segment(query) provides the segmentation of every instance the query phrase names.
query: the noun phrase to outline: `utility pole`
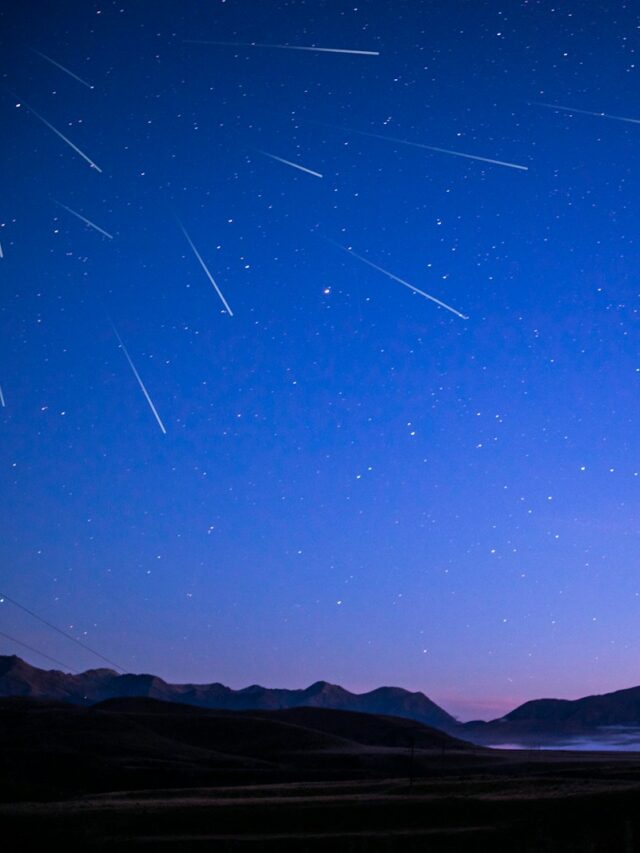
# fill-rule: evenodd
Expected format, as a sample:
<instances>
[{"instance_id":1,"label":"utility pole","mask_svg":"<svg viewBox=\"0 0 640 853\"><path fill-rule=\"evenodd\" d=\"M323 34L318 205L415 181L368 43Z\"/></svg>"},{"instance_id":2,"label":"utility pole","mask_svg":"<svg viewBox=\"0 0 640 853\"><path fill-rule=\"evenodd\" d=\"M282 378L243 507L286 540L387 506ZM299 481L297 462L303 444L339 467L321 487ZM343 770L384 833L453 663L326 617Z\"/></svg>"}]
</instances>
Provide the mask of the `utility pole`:
<instances>
[{"instance_id":1,"label":"utility pole","mask_svg":"<svg viewBox=\"0 0 640 853\"><path fill-rule=\"evenodd\" d=\"M413 790L414 778L414 767L415 745L415 736L411 734L410 739L410 756L409 779L409 786L411 792Z\"/></svg>"}]
</instances>

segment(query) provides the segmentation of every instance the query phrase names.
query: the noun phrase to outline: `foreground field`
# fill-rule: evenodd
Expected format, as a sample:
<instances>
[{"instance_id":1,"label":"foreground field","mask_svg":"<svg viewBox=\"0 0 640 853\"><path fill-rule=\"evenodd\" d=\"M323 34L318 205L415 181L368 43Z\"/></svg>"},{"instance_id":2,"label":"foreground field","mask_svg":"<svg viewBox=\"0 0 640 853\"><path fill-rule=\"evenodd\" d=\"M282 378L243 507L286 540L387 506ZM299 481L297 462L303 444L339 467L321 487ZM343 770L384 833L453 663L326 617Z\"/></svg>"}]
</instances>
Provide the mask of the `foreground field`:
<instances>
[{"instance_id":1,"label":"foreground field","mask_svg":"<svg viewBox=\"0 0 640 853\"><path fill-rule=\"evenodd\" d=\"M130 701L92 710L14 702L0 709L0 741L3 766L0 811L4 834L25 846L60 844L69 849L263 851L450 851L582 851L610 853L640 850L640 754L490 750L472 747L426 727L393 718L310 709L254 714L203 712L164 704Z\"/></svg>"},{"instance_id":2,"label":"foreground field","mask_svg":"<svg viewBox=\"0 0 640 853\"><path fill-rule=\"evenodd\" d=\"M79 844L86 848L187 850L382 851L402 850L457 851L487 850L538 851L630 851L640 849L640 782L627 780L640 770L637 764L615 768L607 762L573 762L569 756L562 762L532 766L508 764L499 775L467 774L442 778L445 768L440 767L437 779L418 779L411 788L405 780L356 781L110 793L60 802L5 804L0 809L4 830L25 842Z\"/></svg>"}]
</instances>

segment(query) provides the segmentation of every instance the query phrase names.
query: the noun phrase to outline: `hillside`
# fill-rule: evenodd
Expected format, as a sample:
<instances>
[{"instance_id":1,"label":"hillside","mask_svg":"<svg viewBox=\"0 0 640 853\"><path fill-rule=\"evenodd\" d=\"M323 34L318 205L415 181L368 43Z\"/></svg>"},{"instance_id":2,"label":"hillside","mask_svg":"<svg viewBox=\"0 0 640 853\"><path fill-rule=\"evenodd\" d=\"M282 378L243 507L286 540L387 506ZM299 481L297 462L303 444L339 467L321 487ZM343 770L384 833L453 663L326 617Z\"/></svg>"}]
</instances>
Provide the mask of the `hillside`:
<instances>
[{"instance_id":1,"label":"hillside","mask_svg":"<svg viewBox=\"0 0 640 853\"><path fill-rule=\"evenodd\" d=\"M278 781L284 778L341 778L346 771L354 778L383 776L393 772L407 773L407 748L413 745L417 755L473 755L474 747L419 723L395 718L326 709L297 709L281 711L216 711L151 699L128 697L108 700L90 707L19 697L0 699L0 799L48 799L90 791L174 787Z\"/></svg>"}]
</instances>

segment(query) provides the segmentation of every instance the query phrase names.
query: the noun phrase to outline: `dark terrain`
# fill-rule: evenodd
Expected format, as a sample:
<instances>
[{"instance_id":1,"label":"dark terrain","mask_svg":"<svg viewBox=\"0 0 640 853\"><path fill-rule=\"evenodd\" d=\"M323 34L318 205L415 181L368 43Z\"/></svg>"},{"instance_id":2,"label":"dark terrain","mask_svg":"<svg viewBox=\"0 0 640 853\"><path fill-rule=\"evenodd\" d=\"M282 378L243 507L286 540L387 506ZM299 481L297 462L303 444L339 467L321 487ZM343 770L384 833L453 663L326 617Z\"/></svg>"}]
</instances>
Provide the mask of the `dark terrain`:
<instances>
[{"instance_id":1,"label":"dark terrain","mask_svg":"<svg viewBox=\"0 0 640 853\"><path fill-rule=\"evenodd\" d=\"M304 689L293 690L252 686L237 691L221 684L171 684L156 676L148 674L121 674L109 669L96 669L77 674L35 668L17 656L0 656L0 698L17 696L89 706L106 700L130 697L145 697L178 704L216 710L255 711L307 708L330 709L400 717L426 724L466 741L481 745L519 744L529 746L563 744L581 738L610 743L614 750L620 733L614 729L626 730L637 739L640 750L640 686L601 695L589 696L576 700L542 699L528 701L498 720L461 723L421 692L412 692L396 687L381 687L363 694L355 694L337 685L319 681Z\"/></svg>"},{"instance_id":2,"label":"dark terrain","mask_svg":"<svg viewBox=\"0 0 640 853\"><path fill-rule=\"evenodd\" d=\"M200 707L232 710L275 709L298 707L320 707L408 717L445 730L457 727L456 720L422 693L391 687L382 687L364 694L354 694L339 686L319 681L304 689L296 690L267 688L255 685L237 691L219 683L203 684L169 684L157 676L146 674L120 674L110 669L96 669L77 674L70 674L55 670L43 670L32 666L17 656L0 656L0 697L21 696L89 705L108 699L130 696L141 696Z\"/></svg>"},{"instance_id":3,"label":"dark terrain","mask_svg":"<svg viewBox=\"0 0 640 853\"><path fill-rule=\"evenodd\" d=\"M488 722L476 721L463 724L460 735L476 743L497 744L516 741L525 743L548 742L574 736L594 736L602 740L614 737L613 729L638 729L640 725L640 687L633 687L605 694L588 696L576 700L540 699L527 702L507 714L501 719Z\"/></svg>"},{"instance_id":4,"label":"dark terrain","mask_svg":"<svg viewBox=\"0 0 640 853\"><path fill-rule=\"evenodd\" d=\"M299 708L270 711L214 711L145 698L114 699L88 707L23 698L0 700L0 809L4 836L18 839L14 849L60 844L67 849L165 850L348 851L630 851L640 849L640 755L633 753L571 753L480 749L422 724L405 719L320 708Z\"/></svg>"}]
</instances>

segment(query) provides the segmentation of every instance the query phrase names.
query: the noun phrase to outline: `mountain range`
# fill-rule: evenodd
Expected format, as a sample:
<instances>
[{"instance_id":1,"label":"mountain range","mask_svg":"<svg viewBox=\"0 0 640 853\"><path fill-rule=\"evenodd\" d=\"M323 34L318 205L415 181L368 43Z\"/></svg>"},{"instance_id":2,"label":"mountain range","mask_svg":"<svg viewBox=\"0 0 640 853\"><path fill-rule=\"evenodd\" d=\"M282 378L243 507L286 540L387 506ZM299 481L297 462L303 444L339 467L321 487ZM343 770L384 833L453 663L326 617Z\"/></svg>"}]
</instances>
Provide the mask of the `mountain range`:
<instances>
[{"instance_id":1,"label":"mountain range","mask_svg":"<svg viewBox=\"0 0 640 853\"><path fill-rule=\"evenodd\" d=\"M145 674L120 674L110 669L93 669L76 675L54 670L47 671L33 667L17 656L0 656L0 697L21 696L82 705L91 705L108 699L127 697L146 697L204 708L234 710L271 710L304 707L326 708L396 716L410 719L447 731L457 728L458 724L454 718L423 694L393 687L382 687L364 694L354 694L339 686L319 681L304 689L273 689L255 685L239 690L234 690L220 683L204 684L171 684L156 676Z\"/></svg>"},{"instance_id":2,"label":"mountain range","mask_svg":"<svg viewBox=\"0 0 640 853\"><path fill-rule=\"evenodd\" d=\"M119 674L114 670L103 668L72 674L34 667L17 656L0 656L0 698L17 696L88 706L111 699L143 697L208 709L235 711L256 710L266 711L302 708L321 708L408 718L475 743L492 744L578 736L618 727L640 727L640 686L574 700L542 699L527 701L500 719L461 723L421 692L412 692L396 687L381 687L359 695L325 681L318 681L304 689L279 689L253 685L236 691L220 683L202 684L171 684L156 676L148 674Z\"/></svg>"}]
</instances>

